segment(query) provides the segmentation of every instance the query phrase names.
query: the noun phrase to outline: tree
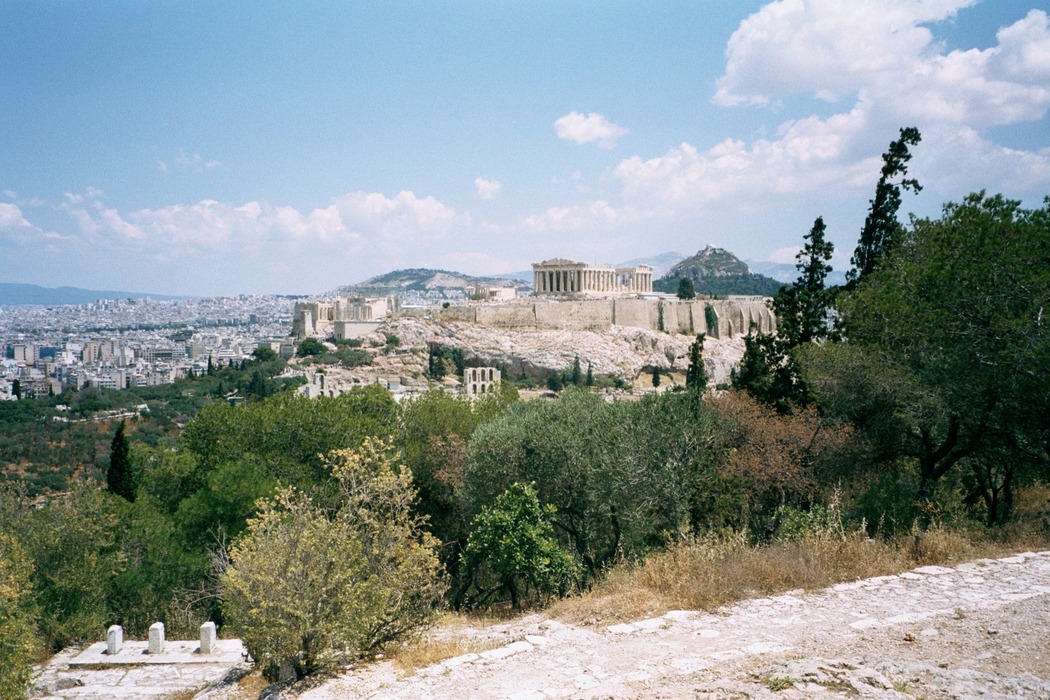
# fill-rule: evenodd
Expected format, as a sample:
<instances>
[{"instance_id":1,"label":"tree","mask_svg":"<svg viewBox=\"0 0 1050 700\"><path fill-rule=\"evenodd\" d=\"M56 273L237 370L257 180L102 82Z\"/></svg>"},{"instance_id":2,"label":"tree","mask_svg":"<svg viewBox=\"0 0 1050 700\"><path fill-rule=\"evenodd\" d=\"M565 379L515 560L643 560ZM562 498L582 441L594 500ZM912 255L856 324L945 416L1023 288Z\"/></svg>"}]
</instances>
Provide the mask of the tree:
<instances>
[{"instance_id":1,"label":"tree","mask_svg":"<svg viewBox=\"0 0 1050 700\"><path fill-rule=\"evenodd\" d=\"M403 638L428 622L445 588L435 550L438 542L422 530L422 521L410 512L414 495L408 470L396 463L391 441L366 439L359 450L341 450L326 459L342 496L334 510L324 509L303 493L290 488L264 503L245 534L233 543L220 582L225 615L267 677L277 679L283 669L297 679L346 660L369 655L385 644Z\"/></svg>"},{"instance_id":2,"label":"tree","mask_svg":"<svg viewBox=\"0 0 1050 700\"><path fill-rule=\"evenodd\" d=\"M110 492L121 497L130 502L134 502L136 496L137 482L137 475L129 459L129 444L125 432L125 421L122 420L111 442L110 463L107 472L107 485Z\"/></svg>"},{"instance_id":3,"label":"tree","mask_svg":"<svg viewBox=\"0 0 1050 700\"><path fill-rule=\"evenodd\" d=\"M676 294L679 299L686 300L694 299L696 295L693 280L688 277L682 277L680 279L678 288Z\"/></svg>"},{"instance_id":4,"label":"tree","mask_svg":"<svg viewBox=\"0 0 1050 700\"><path fill-rule=\"evenodd\" d=\"M686 387L701 393L705 392L708 384L708 377L703 358L703 348L706 335L702 333L697 335L695 341L690 345L689 352L689 363L686 376Z\"/></svg>"},{"instance_id":5,"label":"tree","mask_svg":"<svg viewBox=\"0 0 1050 700\"><path fill-rule=\"evenodd\" d=\"M1023 210L1017 202L977 192L958 204L946 204L940 220L915 219L889 258L840 303L847 338L856 353L877 357L880 369L874 380L890 400L876 405L893 416L881 424L894 427L896 453L914 459L919 471L919 499L932 500L937 482L955 466L989 458L1019 462L1035 459L1046 469L1046 416L1050 410L1050 341L1046 328L1046 300L1050 298L1050 199L1038 211ZM845 392L847 406L855 386L831 385L832 392ZM999 479L1016 478L1004 472Z\"/></svg>"},{"instance_id":6,"label":"tree","mask_svg":"<svg viewBox=\"0 0 1050 700\"><path fill-rule=\"evenodd\" d=\"M576 354L567 382L565 383L570 383L576 386L580 386L582 379L581 368L579 356Z\"/></svg>"},{"instance_id":7,"label":"tree","mask_svg":"<svg viewBox=\"0 0 1050 700\"><path fill-rule=\"evenodd\" d=\"M298 357L306 357L322 355L326 352L325 346L315 338L309 337L300 341L297 351Z\"/></svg>"},{"instance_id":8,"label":"tree","mask_svg":"<svg viewBox=\"0 0 1050 700\"><path fill-rule=\"evenodd\" d=\"M745 338L745 350L740 364L731 370L731 384L734 389L746 391L759 401L774 408L782 414L790 413L793 407L805 405L809 399L809 392L798 367L786 343L773 334L759 333L753 329Z\"/></svg>"},{"instance_id":9,"label":"tree","mask_svg":"<svg viewBox=\"0 0 1050 700\"><path fill-rule=\"evenodd\" d=\"M898 211L901 204L901 188L919 193L922 188L917 180L907 178L907 164L912 157L907 146L916 146L922 139L917 127L900 128L900 138L890 144L888 151L883 156L883 165L874 198L870 202L870 208L863 227L858 244L851 260L853 267L847 274L847 288L852 289L865 276L869 274L892 252L903 228L897 218ZM893 182L899 177L899 182Z\"/></svg>"},{"instance_id":10,"label":"tree","mask_svg":"<svg viewBox=\"0 0 1050 700\"><path fill-rule=\"evenodd\" d=\"M834 252L834 245L825 239L826 228L822 217L818 217L809 233L804 236L805 245L796 257L799 276L792 285L783 287L774 298L771 305L777 320L777 335L789 349L807 343L827 338L829 325L828 312L832 298L825 286L826 277L832 268L828 263Z\"/></svg>"},{"instance_id":11,"label":"tree","mask_svg":"<svg viewBox=\"0 0 1050 700\"><path fill-rule=\"evenodd\" d=\"M257 347L252 353L253 358L257 361L262 362L271 362L278 359L277 353L271 347ZM211 362L211 358L209 355L209 363Z\"/></svg>"},{"instance_id":12,"label":"tree","mask_svg":"<svg viewBox=\"0 0 1050 700\"><path fill-rule=\"evenodd\" d=\"M12 393L17 401L22 398L22 391L20 379L15 378L12 383Z\"/></svg>"},{"instance_id":13,"label":"tree","mask_svg":"<svg viewBox=\"0 0 1050 700\"><path fill-rule=\"evenodd\" d=\"M556 512L553 506L541 506L533 486L516 483L497 498L493 506L484 508L471 522L471 533L464 553L465 567L480 588L484 585L479 580L484 567L498 580L496 587L480 593L477 603L484 604L490 595L500 589L509 593L514 610L520 609L522 598L534 593L543 596L564 595L577 577L577 567L569 555L558 546L551 521Z\"/></svg>"},{"instance_id":14,"label":"tree","mask_svg":"<svg viewBox=\"0 0 1050 700\"><path fill-rule=\"evenodd\" d=\"M796 257L799 276L791 285L781 287L769 305L777 317L777 334L763 334L752 330L745 339L745 353L739 367L733 370L731 380L734 388L746 391L759 401L775 408L781 413L791 412L793 406L805 406L809 400L809 393L796 357L796 348L828 338L830 293L825 287L825 279L831 268L827 262L833 254L833 244L825 239L825 226L822 217L818 217L809 233L804 236L805 246Z\"/></svg>"},{"instance_id":15,"label":"tree","mask_svg":"<svg viewBox=\"0 0 1050 700\"><path fill-rule=\"evenodd\" d=\"M659 387L661 379L660 376L660 369L657 365L652 368L652 384L654 388Z\"/></svg>"},{"instance_id":16,"label":"tree","mask_svg":"<svg viewBox=\"0 0 1050 700\"><path fill-rule=\"evenodd\" d=\"M588 365L585 383L586 386L590 387L594 385L594 378L592 365L589 361Z\"/></svg>"}]
</instances>

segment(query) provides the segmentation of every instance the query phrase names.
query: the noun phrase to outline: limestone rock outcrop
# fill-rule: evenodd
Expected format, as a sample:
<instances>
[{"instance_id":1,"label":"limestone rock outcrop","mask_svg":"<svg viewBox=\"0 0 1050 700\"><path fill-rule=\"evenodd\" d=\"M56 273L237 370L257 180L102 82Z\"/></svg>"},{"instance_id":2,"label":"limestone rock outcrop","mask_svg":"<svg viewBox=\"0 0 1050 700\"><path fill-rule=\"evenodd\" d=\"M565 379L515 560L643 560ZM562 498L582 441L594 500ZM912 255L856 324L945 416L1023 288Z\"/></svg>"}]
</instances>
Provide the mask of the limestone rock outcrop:
<instances>
[{"instance_id":1,"label":"limestone rock outcrop","mask_svg":"<svg viewBox=\"0 0 1050 700\"><path fill-rule=\"evenodd\" d=\"M595 376L616 376L631 382L644 371L656 368L669 373L684 373L688 365L688 350L695 336L616 326L601 330L567 330L526 328L508 329L473 323L441 320L432 316L395 318L385 323L375 339L379 343L382 334L395 334L400 339L401 348L422 351L430 347L458 348L470 364L501 367L506 375L516 378L524 376L544 381L551 373L567 370L579 358L584 373L590 367ZM728 381L730 369L741 359L744 347L743 338L738 335L726 339L707 338L704 350L705 365L713 383Z\"/></svg>"}]
</instances>

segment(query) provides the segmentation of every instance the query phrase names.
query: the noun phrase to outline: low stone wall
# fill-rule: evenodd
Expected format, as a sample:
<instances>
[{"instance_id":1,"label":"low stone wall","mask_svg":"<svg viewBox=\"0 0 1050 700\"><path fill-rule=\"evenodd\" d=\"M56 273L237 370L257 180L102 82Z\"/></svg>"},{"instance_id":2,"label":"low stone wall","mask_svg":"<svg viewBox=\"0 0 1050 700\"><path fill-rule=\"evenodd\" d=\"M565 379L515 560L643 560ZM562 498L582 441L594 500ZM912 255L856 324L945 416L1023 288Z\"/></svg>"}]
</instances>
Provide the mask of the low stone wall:
<instances>
[{"instance_id":1,"label":"low stone wall","mask_svg":"<svg viewBox=\"0 0 1050 700\"><path fill-rule=\"evenodd\" d=\"M442 321L476 323L492 327L566 330L606 330L614 325L625 327L692 335L703 333L715 338L727 338L746 334L753 324L762 332L775 331L775 318L763 299L749 297L740 299L688 300L667 300L638 298L524 301L516 303L455 306L432 311ZM713 315L715 323L708 324L708 315Z\"/></svg>"}]
</instances>

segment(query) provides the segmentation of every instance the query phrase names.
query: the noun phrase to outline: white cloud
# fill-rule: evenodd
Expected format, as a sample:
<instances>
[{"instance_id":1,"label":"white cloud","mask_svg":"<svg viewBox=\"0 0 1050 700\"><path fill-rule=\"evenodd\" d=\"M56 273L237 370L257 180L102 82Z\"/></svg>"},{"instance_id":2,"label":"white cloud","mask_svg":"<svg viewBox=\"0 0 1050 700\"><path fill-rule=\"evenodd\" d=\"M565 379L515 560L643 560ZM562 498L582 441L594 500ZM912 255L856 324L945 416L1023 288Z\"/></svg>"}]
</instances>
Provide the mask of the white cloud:
<instances>
[{"instance_id":1,"label":"white cloud","mask_svg":"<svg viewBox=\"0 0 1050 700\"><path fill-rule=\"evenodd\" d=\"M74 221L85 241L98 245L135 246L163 257L179 253L224 252L260 253L265 249L284 244L322 244L334 246L341 254L365 246L404 247L440 239L457 225L470 226L470 216L458 214L432 197L418 198L407 190L391 198L379 193L354 192L333 199L332 205L304 212L290 206L276 206L264 201L250 201L240 205L206 199L191 205L173 205L124 213L103 204L96 190L89 196L68 193L62 207Z\"/></svg>"},{"instance_id":2,"label":"white cloud","mask_svg":"<svg viewBox=\"0 0 1050 700\"><path fill-rule=\"evenodd\" d=\"M65 238L58 233L46 231L32 224L25 216L18 204L0 202L0 241L9 241L21 244L31 244L36 243L43 239L49 241L59 240Z\"/></svg>"},{"instance_id":3,"label":"white cloud","mask_svg":"<svg viewBox=\"0 0 1050 700\"><path fill-rule=\"evenodd\" d=\"M391 199L380 193L353 192L336 198L333 202L347 227L369 235L389 239L399 243L407 243L413 240L440 239L458 225L470 226L470 217L466 214L460 215L454 209L443 204L431 196L419 198L411 191L402 191Z\"/></svg>"},{"instance_id":4,"label":"white cloud","mask_svg":"<svg viewBox=\"0 0 1050 700\"><path fill-rule=\"evenodd\" d=\"M1050 20L1038 9L997 33L997 45L987 49L945 51L923 24L948 19L974 0L780 0L767 5L743 22L728 43L726 69L713 100L721 105L777 105L780 98L798 93L849 101L846 109L825 119L815 116L783 122L774 137L746 143L730 139L704 151L686 142L655 158L625 158L612 173L622 183L625 200L642 207L659 201L681 214L715 202L733 202L740 209L770 196L810 194L872 185L878 176L879 156L903 125L917 125L924 136L910 168L920 181L951 197L982 188L1011 192L1044 190L1050 183L1050 152L1002 148L981 133L989 127L1043 118L1050 107Z\"/></svg>"},{"instance_id":5,"label":"white cloud","mask_svg":"<svg viewBox=\"0 0 1050 700\"><path fill-rule=\"evenodd\" d=\"M604 200L595 200L584 204L564 207L552 207L539 214L529 216L519 225L523 230L534 233L551 232L563 232L592 230L598 228L613 227L638 221L650 215L630 207L617 207Z\"/></svg>"},{"instance_id":6,"label":"white cloud","mask_svg":"<svg viewBox=\"0 0 1050 700\"><path fill-rule=\"evenodd\" d=\"M602 148L612 148L618 139L630 133L627 129L609 121L603 115L593 112L586 115L574 111L554 121L554 126L559 138L581 144L596 142Z\"/></svg>"},{"instance_id":7,"label":"white cloud","mask_svg":"<svg viewBox=\"0 0 1050 700\"><path fill-rule=\"evenodd\" d=\"M217 160L204 158L201 154L197 153L188 154L184 149L180 148L178 152L172 159L172 166L178 171L194 173L200 173L220 167L221 163ZM170 170L167 162L162 160L157 160L156 164L159 172L166 173Z\"/></svg>"},{"instance_id":8,"label":"white cloud","mask_svg":"<svg viewBox=\"0 0 1050 700\"><path fill-rule=\"evenodd\" d=\"M623 183L625 197L633 201L663 202L677 207L734 199L746 206L749 200L763 195L800 193L839 184L868 183L873 163L857 162L851 148L852 141L865 129L866 121L862 112L855 111L824 120L813 117L783 124L774 140L760 139L749 146L740 141L728 139L702 153L690 143L683 143L660 156L645 160L637 156L622 161L612 173Z\"/></svg>"},{"instance_id":9,"label":"white cloud","mask_svg":"<svg viewBox=\"0 0 1050 700\"><path fill-rule=\"evenodd\" d=\"M771 104L787 94L813 93L827 99L834 99L873 83L894 79L912 70L916 62L932 51L933 34L921 24L947 19L977 0L779 0L768 4L742 22L729 40L725 75L719 80L714 102L724 105Z\"/></svg>"},{"instance_id":10,"label":"white cloud","mask_svg":"<svg viewBox=\"0 0 1050 700\"><path fill-rule=\"evenodd\" d=\"M20 208L16 204L0 203L0 230L18 228L26 228L30 226L29 222L25 219Z\"/></svg>"},{"instance_id":11,"label":"white cloud","mask_svg":"<svg viewBox=\"0 0 1050 700\"><path fill-rule=\"evenodd\" d=\"M484 200L491 200L502 190L502 183L497 180L489 180L478 176L475 180L477 198Z\"/></svg>"},{"instance_id":12,"label":"white cloud","mask_svg":"<svg viewBox=\"0 0 1050 700\"><path fill-rule=\"evenodd\" d=\"M964 124L981 128L1042 118L1050 107L1050 29L1046 12L1033 9L1026 17L998 31L996 47L945 52L926 25L949 19L977 0L780 0L767 5L744 21L729 40L725 73L720 79L714 101L722 105L777 105L782 97L802 94L830 100L854 99L868 111L896 124L915 123Z\"/></svg>"}]
</instances>

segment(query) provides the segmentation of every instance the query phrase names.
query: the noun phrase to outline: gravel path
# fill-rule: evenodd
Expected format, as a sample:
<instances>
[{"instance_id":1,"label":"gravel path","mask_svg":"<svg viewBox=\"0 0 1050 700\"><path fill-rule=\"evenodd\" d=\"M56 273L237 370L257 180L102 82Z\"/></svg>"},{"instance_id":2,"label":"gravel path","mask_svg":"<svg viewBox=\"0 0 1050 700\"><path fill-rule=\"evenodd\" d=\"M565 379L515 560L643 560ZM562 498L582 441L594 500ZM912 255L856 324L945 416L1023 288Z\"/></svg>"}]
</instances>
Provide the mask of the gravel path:
<instances>
[{"instance_id":1,"label":"gravel path","mask_svg":"<svg viewBox=\"0 0 1050 700\"><path fill-rule=\"evenodd\" d=\"M862 580L811 593L797 592L730 605L713 614L677 610L653 619L601 628L578 627L536 615L476 632L507 642L493 650L450 659L406 676L387 663L374 664L297 695L302 700L330 700L354 697L395 698L511 698L518 699L571 698L1050 698L1050 552L1027 553L995 560L977 560L952 568L925 566L902 574Z\"/></svg>"}]
</instances>

